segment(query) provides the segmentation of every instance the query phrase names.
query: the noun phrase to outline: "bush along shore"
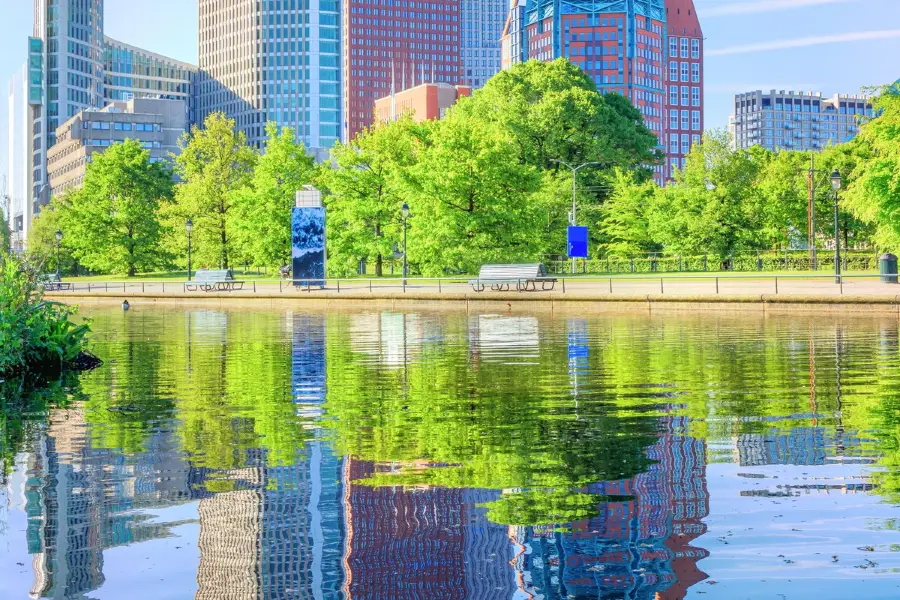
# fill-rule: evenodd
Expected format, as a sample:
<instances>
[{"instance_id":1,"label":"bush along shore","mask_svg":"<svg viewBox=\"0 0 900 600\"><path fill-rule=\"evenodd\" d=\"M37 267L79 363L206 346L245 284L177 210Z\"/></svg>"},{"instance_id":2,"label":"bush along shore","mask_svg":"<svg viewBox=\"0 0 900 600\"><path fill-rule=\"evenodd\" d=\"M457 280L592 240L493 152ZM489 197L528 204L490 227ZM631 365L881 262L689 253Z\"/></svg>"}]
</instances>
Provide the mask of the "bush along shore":
<instances>
[{"instance_id":1,"label":"bush along shore","mask_svg":"<svg viewBox=\"0 0 900 600\"><path fill-rule=\"evenodd\" d=\"M65 371L90 369L101 365L101 361L85 350L88 335L90 328L88 323L78 324L70 320L77 313L77 308L45 300L36 271L17 258L0 253L0 380L12 380L20 378L24 381L56 376Z\"/></svg>"}]
</instances>

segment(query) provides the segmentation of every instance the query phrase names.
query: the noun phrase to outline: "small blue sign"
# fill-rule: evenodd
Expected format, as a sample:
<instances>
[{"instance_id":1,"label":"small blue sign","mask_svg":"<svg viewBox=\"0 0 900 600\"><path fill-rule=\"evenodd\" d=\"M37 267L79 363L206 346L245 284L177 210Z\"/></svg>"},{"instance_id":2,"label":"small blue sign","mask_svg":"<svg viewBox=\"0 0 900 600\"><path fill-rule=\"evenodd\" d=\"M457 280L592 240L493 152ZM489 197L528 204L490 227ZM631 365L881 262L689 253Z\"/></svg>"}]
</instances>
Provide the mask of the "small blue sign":
<instances>
[{"instance_id":1,"label":"small blue sign","mask_svg":"<svg viewBox=\"0 0 900 600\"><path fill-rule=\"evenodd\" d=\"M588 258L588 227L568 226L568 254L569 258Z\"/></svg>"}]
</instances>

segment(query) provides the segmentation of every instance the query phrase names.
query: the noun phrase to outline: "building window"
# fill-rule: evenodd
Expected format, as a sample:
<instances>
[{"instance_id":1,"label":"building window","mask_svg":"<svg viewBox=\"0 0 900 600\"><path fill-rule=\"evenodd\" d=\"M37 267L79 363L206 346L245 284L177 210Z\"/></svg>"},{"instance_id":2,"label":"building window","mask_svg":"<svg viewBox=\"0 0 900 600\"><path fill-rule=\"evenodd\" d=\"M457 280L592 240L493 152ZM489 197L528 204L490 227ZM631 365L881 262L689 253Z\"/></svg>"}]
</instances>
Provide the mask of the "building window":
<instances>
[{"instance_id":1,"label":"building window","mask_svg":"<svg viewBox=\"0 0 900 600\"><path fill-rule=\"evenodd\" d=\"M689 106L690 96L690 90L689 86L681 86L681 106Z\"/></svg>"},{"instance_id":2,"label":"building window","mask_svg":"<svg viewBox=\"0 0 900 600\"><path fill-rule=\"evenodd\" d=\"M681 62L681 82L689 82L689 62Z\"/></svg>"},{"instance_id":3,"label":"building window","mask_svg":"<svg viewBox=\"0 0 900 600\"><path fill-rule=\"evenodd\" d=\"M678 126L679 113L677 109L670 109L670 127L677 130Z\"/></svg>"},{"instance_id":4,"label":"building window","mask_svg":"<svg viewBox=\"0 0 900 600\"><path fill-rule=\"evenodd\" d=\"M670 105L674 106L678 106L678 86L670 86Z\"/></svg>"},{"instance_id":5,"label":"building window","mask_svg":"<svg viewBox=\"0 0 900 600\"><path fill-rule=\"evenodd\" d=\"M688 58L689 54L689 38L681 38L680 42L681 50L681 58Z\"/></svg>"},{"instance_id":6,"label":"building window","mask_svg":"<svg viewBox=\"0 0 900 600\"><path fill-rule=\"evenodd\" d=\"M692 83L700 83L700 67L699 63L691 63L691 79Z\"/></svg>"},{"instance_id":7,"label":"building window","mask_svg":"<svg viewBox=\"0 0 900 600\"><path fill-rule=\"evenodd\" d=\"M694 109L691 113L692 130L700 130L700 111Z\"/></svg>"},{"instance_id":8,"label":"building window","mask_svg":"<svg viewBox=\"0 0 900 600\"><path fill-rule=\"evenodd\" d=\"M678 37L670 37L670 57L675 58L678 54Z\"/></svg>"},{"instance_id":9,"label":"building window","mask_svg":"<svg viewBox=\"0 0 900 600\"><path fill-rule=\"evenodd\" d=\"M670 134L669 139L669 149L671 154L678 154L678 141L679 137L678 134Z\"/></svg>"},{"instance_id":10,"label":"building window","mask_svg":"<svg viewBox=\"0 0 900 600\"><path fill-rule=\"evenodd\" d=\"M700 144L700 135L696 134L692 134L692 146L696 146L696 145Z\"/></svg>"},{"instance_id":11,"label":"building window","mask_svg":"<svg viewBox=\"0 0 900 600\"><path fill-rule=\"evenodd\" d=\"M690 144L691 136L688 134L681 134L681 154L687 155L690 151Z\"/></svg>"},{"instance_id":12,"label":"building window","mask_svg":"<svg viewBox=\"0 0 900 600\"><path fill-rule=\"evenodd\" d=\"M692 106L700 107L700 87L692 87L691 90Z\"/></svg>"},{"instance_id":13,"label":"building window","mask_svg":"<svg viewBox=\"0 0 900 600\"><path fill-rule=\"evenodd\" d=\"M669 80L674 82L678 80L678 61L670 61L669 66Z\"/></svg>"},{"instance_id":14,"label":"building window","mask_svg":"<svg viewBox=\"0 0 900 600\"><path fill-rule=\"evenodd\" d=\"M681 129L686 131L690 129L690 111L686 110L681 110Z\"/></svg>"},{"instance_id":15,"label":"building window","mask_svg":"<svg viewBox=\"0 0 900 600\"><path fill-rule=\"evenodd\" d=\"M694 59L699 59L700 57L699 39L691 39L691 57Z\"/></svg>"}]
</instances>

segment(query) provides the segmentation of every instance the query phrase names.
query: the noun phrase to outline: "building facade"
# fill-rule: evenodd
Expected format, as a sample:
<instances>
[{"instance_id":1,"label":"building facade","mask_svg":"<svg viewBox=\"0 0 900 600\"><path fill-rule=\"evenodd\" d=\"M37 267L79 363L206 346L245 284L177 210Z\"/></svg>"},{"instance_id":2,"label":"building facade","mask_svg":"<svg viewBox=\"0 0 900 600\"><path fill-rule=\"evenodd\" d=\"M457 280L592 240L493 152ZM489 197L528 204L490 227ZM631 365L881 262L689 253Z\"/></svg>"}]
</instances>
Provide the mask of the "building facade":
<instances>
[{"instance_id":1,"label":"building facade","mask_svg":"<svg viewBox=\"0 0 900 600\"><path fill-rule=\"evenodd\" d=\"M349 141L360 131L372 124L376 100L388 95L392 89L404 90L426 82L459 85L462 81L462 61L460 53L460 26L462 14L460 2L423 3L410 0L396 0L390 4L376 0L342 0L343 14L343 94L344 119L343 140Z\"/></svg>"},{"instance_id":2,"label":"building facade","mask_svg":"<svg viewBox=\"0 0 900 600\"><path fill-rule=\"evenodd\" d=\"M188 129L188 114L185 102L181 100L137 98L124 102L115 102L99 110L85 110L65 122L55 131L57 142L48 152L49 183L53 196L70 189L82 187L87 167L94 154L103 152L112 145L130 139L138 140L144 149L150 152L150 161L168 161L171 154L179 152L178 141Z\"/></svg>"},{"instance_id":3,"label":"building facade","mask_svg":"<svg viewBox=\"0 0 900 600\"><path fill-rule=\"evenodd\" d=\"M28 101L31 108L30 118L33 135L31 147L32 157L30 200L33 204L33 213L37 214L50 200L47 166L47 152L55 143L55 133L59 125L85 109L100 108L104 105L103 86L103 0L84 0L77 2L60 2L56 0L34 0L34 35L29 40L29 80Z\"/></svg>"},{"instance_id":4,"label":"building facade","mask_svg":"<svg viewBox=\"0 0 900 600\"><path fill-rule=\"evenodd\" d=\"M471 96L471 89L465 86L453 86L441 83L426 83L376 100L374 109L376 122L381 123L393 121L405 114L410 114L415 121L435 120L443 118L449 108L456 104L460 97Z\"/></svg>"},{"instance_id":5,"label":"building facade","mask_svg":"<svg viewBox=\"0 0 900 600\"><path fill-rule=\"evenodd\" d=\"M299 139L315 154L330 148L341 136L340 36L340 6L338 0L311 0L305 5L296 0L253 2L241 0L199 0L199 40L198 121L202 122L210 113L220 111L236 120L237 127L246 134L249 143L262 148L267 121L294 128Z\"/></svg>"},{"instance_id":6,"label":"building facade","mask_svg":"<svg viewBox=\"0 0 900 600\"><path fill-rule=\"evenodd\" d=\"M106 103L129 101L133 98L157 98L183 101L187 109L189 122L196 123L196 107L195 84L198 72L197 66L170 58L117 41L106 36L104 48L104 99Z\"/></svg>"},{"instance_id":7,"label":"building facade","mask_svg":"<svg viewBox=\"0 0 900 600\"><path fill-rule=\"evenodd\" d=\"M666 0L667 62L665 73L666 86L665 95L665 139L666 161L664 167L664 175L667 180L674 178L675 172L684 167L687 155L693 145L701 141L704 128L703 32L692 0Z\"/></svg>"},{"instance_id":8,"label":"building facade","mask_svg":"<svg viewBox=\"0 0 900 600\"><path fill-rule=\"evenodd\" d=\"M28 85L28 67L24 64L11 79L9 83L8 108L8 175L6 192L7 212L9 227L12 234L11 249L17 253L24 251L30 225L33 208L29 201L31 185L31 153L30 144L33 136L29 130L31 109L28 103L27 93Z\"/></svg>"},{"instance_id":9,"label":"building facade","mask_svg":"<svg viewBox=\"0 0 900 600\"><path fill-rule=\"evenodd\" d=\"M698 142L702 133L703 90L702 33L692 0L636 0L632 1L588 0L511 0L506 22L501 38L503 68L531 59L549 61L564 57L576 64L593 79L600 93L616 92L627 97L643 116L645 125L656 134L667 157L663 165L655 167L655 179L659 183L671 178L675 166L680 167L692 143ZM678 144L670 144L677 137Z\"/></svg>"},{"instance_id":10,"label":"building facade","mask_svg":"<svg viewBox=\"0 0 900 600\"><path fill-rule=\"evenodd\" d=\"M851 140L858 134L860 123L874 115L871 101L865 97L838 94L825 99L820 92L768 91L758 90L735 95L735 110L730 120L733 147L745 149L758 145L773 151L783 150L818 151L830 145L843 143Z\"/></svg>"},{"instance_id":11,"label":"building facade","mask_svg":"<svg viewBox=\"0 0 900 600\"><path fill-rule=\"evenodd\" d=\"M509 6L509 0L462 0L462 23L460 40L463 75L462 82L469 87L477 89L484 86L487 80L501 70L501 49L500 42Z\"/></svg>"}]
</instances>

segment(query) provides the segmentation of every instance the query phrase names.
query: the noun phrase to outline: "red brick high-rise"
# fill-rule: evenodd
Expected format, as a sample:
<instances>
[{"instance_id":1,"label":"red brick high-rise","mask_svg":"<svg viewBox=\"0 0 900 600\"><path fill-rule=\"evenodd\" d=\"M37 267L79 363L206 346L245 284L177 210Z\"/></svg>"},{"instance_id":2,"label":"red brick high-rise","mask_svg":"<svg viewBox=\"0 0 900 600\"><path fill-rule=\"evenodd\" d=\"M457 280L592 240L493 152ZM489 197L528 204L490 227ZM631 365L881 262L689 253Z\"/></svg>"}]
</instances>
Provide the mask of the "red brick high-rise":
<instances>
[{"instance_id":1,"label":"red brick high-rise","mask_svg":"<svg viewBox=\"0 0 900 600\"><path fill-rule=\"evenodd\" d=\"M375 100L390 95L392 85L398 91L426 82L440 82L455 85L461 84L463 75L460 41L461 6L459 1L446 0L435 3L425 3L412 0L395 0L390 3L379 0L342 0L343 30L343 141L349 141L360 131L372 123Z\"/></svg>"},{"instance_id":2,"label":"red brick high-rise","mask_svg":"<svg viewBox=\"0 0 900 600\"><path fill-rule=\"evenodd\" d=\"M666 179L671 179L675 170L683 167L685 157L693 145L702 139L704 120L703 111L704 107L703 38L702 29L692 0L665 0L666 14L667 59L665 73L666 84L665 105L665 143L666 158L665 173Z\"/></svg>"}]
</instances>

